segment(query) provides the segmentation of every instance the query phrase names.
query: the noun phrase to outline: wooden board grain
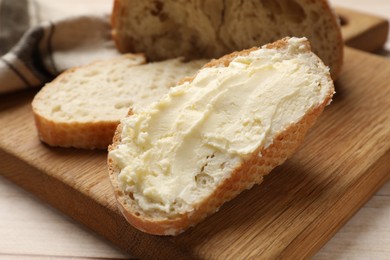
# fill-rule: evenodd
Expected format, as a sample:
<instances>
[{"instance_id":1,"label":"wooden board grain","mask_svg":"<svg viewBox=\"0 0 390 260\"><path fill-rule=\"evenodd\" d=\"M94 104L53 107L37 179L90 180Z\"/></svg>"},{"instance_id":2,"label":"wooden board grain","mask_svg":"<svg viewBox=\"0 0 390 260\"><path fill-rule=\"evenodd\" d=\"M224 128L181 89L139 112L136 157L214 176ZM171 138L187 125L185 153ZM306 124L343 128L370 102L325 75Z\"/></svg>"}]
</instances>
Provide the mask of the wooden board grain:
<instances>
[{"instance_id":1,"label":"wooden board grain","mask_svg":"<svg viewBox=\"0 0 390 260\"><path fill-rule=\"evenodd\" d=\"M308 257L315 253L362 204L389 178L390 140L390 61L347 48L344 67L341 77L336 83L336 96L307 137L299 151L289 160L266 177L264 183L244 192L240 196L223 206L220 211L196 227L177 237L159 237L144 234L132 228L117 211L106 168L106 151L86 151L71 149L51 148L39 142L31 113L30 103L35 91L22 92L0 97L0 173L16 183L112 241L132 254L144 258L156 257L175 258L240 258L257 257L274 258L278 257L293 258Z\"/></svg>"}]
</instances>

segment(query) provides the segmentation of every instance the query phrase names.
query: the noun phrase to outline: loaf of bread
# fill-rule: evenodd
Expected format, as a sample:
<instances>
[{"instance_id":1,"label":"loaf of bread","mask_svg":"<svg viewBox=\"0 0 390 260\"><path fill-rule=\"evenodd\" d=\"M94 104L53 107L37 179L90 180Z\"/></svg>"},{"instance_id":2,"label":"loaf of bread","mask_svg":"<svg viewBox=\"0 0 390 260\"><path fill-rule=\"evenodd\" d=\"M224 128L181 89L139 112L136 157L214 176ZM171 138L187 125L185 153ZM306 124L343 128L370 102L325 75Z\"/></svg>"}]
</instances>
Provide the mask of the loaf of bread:
<instances>
[{"instance_id":1,"label":"loaf of bread","mask_svg":"<svg viewBox=\"0 0 390 260\"><path fill-rule=\"evenodd\" d=\"M71 69L63 73L50 83L46 84L35 97L32 104L34 116L40 139L51 146L70 147L89 149L106 149L111 142L116 128L121 118L126 116L129 110L137 111L147 106L162 96L183 77L191 76L208 61L200 60L189 62L184 62L178 58L159 62L145 64L145 58L141 55L126 54L120 57L105 61L99 61L83 67Z\"/></svg>"},{"instance_id":2,"label":"loaf of bread","mask_svg":"<svg viewBox=\"0 0 390 260\"><path fill-rule=\"evenodd\" d=\"M230 54L207 64L193 78L182 81L160 100L144 110L122 119L117 129L113 143L109 148L108 162L110 177L120 209L128 222L138 229L151 234L162 235L176 235L193 226L215 211L225 202L232 199L244 190L262 182L264 176L291 156L302 141L306 133L332 98L335 89L328 69L317 56L310 51L310 45L306 38L293 38L283 39L259 48L254 48Z\"/></svg>"},{"instance_id":3,"label":"loaf of bread","mask_svg":"<svg viewBox=\"0 0 390 260\"><path fill-rule=\"evenodd\" d=\"M333 80L337 78L342 65L343 53L343 43L338 19L333 12L327 0L248 0L242 1L208 0L190 1L160 0L146 0L142 1L130 0L116 0L114 6L112 17L113 35L118 49L123 52L143 52L150 60L159 60L181 56L188 58L218 58L228 53L272 42L287 36L306 37L310 40L313 50L330 69Z\"/></svg>"}]
</instances>

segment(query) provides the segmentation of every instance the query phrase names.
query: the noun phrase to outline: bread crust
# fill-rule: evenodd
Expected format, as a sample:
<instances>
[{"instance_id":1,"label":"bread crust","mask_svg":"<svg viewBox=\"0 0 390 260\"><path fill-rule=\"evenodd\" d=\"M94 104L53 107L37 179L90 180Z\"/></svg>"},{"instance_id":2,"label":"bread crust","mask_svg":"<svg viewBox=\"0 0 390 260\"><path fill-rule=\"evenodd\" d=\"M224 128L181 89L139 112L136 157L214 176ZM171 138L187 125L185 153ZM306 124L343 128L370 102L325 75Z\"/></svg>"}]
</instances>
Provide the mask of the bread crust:
<instances>
[{"instance_id":1,"label":"bread crust","mask_svg":"<svg viewBox=\"0 0 390 260\"><path fill-rule=\"evenodd\" d=\"M56 122L47 119L36 113L34 113L35 124L37 129L40 140L51 146L70 148L70 147L84 149L106 149L111 144L114 133L119 121L93 122L88 122L84 123L80 122L72 122L68 123L64 122Z\"/></svg>"},{"instance_id":2,"label":"bread crust","mask_svg":"<svg viewBox=\"0 0 390 260\"><path fill-rule=\"evenodd\" d=\"M217 187L211 195L199 203L193 206L194 210L190 212L183 213L171 218L158 219L146 216L121 189L118 179L119 170L115 165L112 159L108 158L108 168L111 181L120 210L128 222L138 229L151 234L160 235L176 235L181 233L190 227L200 222L205 218L218 210L221 205L235 197L244 190L262 182L264 176L268 174L274 167L281 164L293 154L302 141L308 130L315 122L317 118L322 112L326 105L330 102L334 92L333 87L321 104L311 110L296 124L291 125L275 137L272 144L267 148L259 147L256 151L249 155L244 159L242 164L227 178ZM244 56L259 48L254 48L227 55L218 60L214 60L203 67L226 66L237 56ZM117 129L113 139L113 144L109 146L109 151L114 150L121 141L121 135L122 125L120 124ZM272 49L279 49L283 48L288 44L287 39L283 39L267 45L264 47ZM305 46L305 51L310 51L310 46L308 42ZM190 82L196 77L188 78L184 80ZM331 81L330 76L327 80Z\"/></svg>"},{"instance_id":3,"label":"bread crust","mask_svg":"<svg viewBox=\"0 0 390 260\"><path fill-rule=\"evenodd\" d=\"M344 42L341 31L341 27L340 20L334 9L332 9L331 4L330 6L329 0L321 0L321 4L322 4L325 11L327 13L331 14L334 18L332 21L332 23L335 28L339 28L339 30L335 30L335 35L336 39L334 39L338 42L337 47L339 47L334 50L334 60L335 58L334 66L332 66L331 73L332 78L335 82L338 79L341 73L344 61L343 59L344 55Z\"/></svg>"},{"instance_id":4,"label":"bread crust","mask_svg":"<svg viewBox=\"0 0 390 260\"><path fill-rule=\"evenodd\" d=\"M122 1L120 0L114 0L113 8L111 18L111 24L113 29L111 30L111 34L114 41L116 47L120 52L124 53L126 52L126 48L123 47L121 43L124 41L121 41L115 28L117 28L120 26L119 23L119 17L124 14L119 13L123 10L122 5Z\"/></svg>"}]
</instances>

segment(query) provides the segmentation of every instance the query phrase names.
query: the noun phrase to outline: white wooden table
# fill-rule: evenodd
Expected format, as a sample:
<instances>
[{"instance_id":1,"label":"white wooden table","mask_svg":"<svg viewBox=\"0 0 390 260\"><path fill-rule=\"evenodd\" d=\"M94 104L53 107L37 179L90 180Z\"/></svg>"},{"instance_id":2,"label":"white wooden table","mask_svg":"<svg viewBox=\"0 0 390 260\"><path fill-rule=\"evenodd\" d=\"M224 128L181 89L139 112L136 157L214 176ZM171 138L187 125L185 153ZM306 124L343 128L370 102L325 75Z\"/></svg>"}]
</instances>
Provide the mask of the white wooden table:
<instances>
[{"instance_id":1,"label":"white wooden table","mask_svg":"<svg viewBox=\"0 0 390 260\"><path fill-rule=\"evenodd\" d=\"M0 259L126 259L129 255L121 251L109 242L101 238L91 231L82 226L8 181L0 176ZM368 201L358 212L316 255L314 259L390 259L390 181ZM338 6L353 9L386 17L390 20L390 0L331 0L332 3ZM106 2L104 9L111 6L111 0L83 0L88 3L87 9L82 9L84 4L82 0L72 0L78 7L80 11L96 8L96 2ZM58 16L65 13L57 1L44 0L48 3L48 9L56 11ZM390 57L390 38L382 55Z\"/></svg>"}]
</instances>

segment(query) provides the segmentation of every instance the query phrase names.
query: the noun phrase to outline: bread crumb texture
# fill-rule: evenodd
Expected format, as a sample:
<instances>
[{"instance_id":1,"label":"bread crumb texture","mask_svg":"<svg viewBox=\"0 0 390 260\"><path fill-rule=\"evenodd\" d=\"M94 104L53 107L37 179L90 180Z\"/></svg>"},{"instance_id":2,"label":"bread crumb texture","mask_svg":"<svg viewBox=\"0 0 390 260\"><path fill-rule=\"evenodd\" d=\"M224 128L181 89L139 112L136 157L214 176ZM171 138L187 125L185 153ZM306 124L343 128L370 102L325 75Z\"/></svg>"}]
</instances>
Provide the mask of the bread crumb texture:
<instances>
[{"instance_id":1,"label":"bread crumb texture","mask_svg":"<svg viewBox=\"0 0 390 260\"><path fill-rule=\"evenodd\" d=\"M126 116L130 109L137 112L157 100L181 79L187 76L191 76L203 65L208 61L202 60L185 63L180 58L158 62L143 64L146 62L144 57L140 55L127 55L106 61L96 62L86 66L72 69L65 72L59 76L52 82L43 87L33 100L33 109L37 123L39 133L43 141L55 146L69 146L80 147L80 144L94 149L95 144L88 144L88 140L95 140L103 137L99 133L104 132L104 141L99 148L106 148L111 142L116 126L122 117Z\"/></svg>"},{"instance_id":2,"label":"bread crumb texture","mask_svg":"<svg viewBox=\"0 0 390 260\"><path fill-rule=\"evenodd\" d=\"M310 40L313 50L331 70L332 77L336 79L340 71L343 57L343 43L338 19L326 0L313 1L309 0L263 0L229 1L222 0L210 1L205 0L195 1L152 0L138 1L131 0L127 1L120 0L116 1L112 18L114 38L119 49L124 52L144 52L151 61L183 56L189 59L202 57L209 58L218 58L228 53L272 42L287 36L306 37Z\"/></svg>"}]
</instances>

